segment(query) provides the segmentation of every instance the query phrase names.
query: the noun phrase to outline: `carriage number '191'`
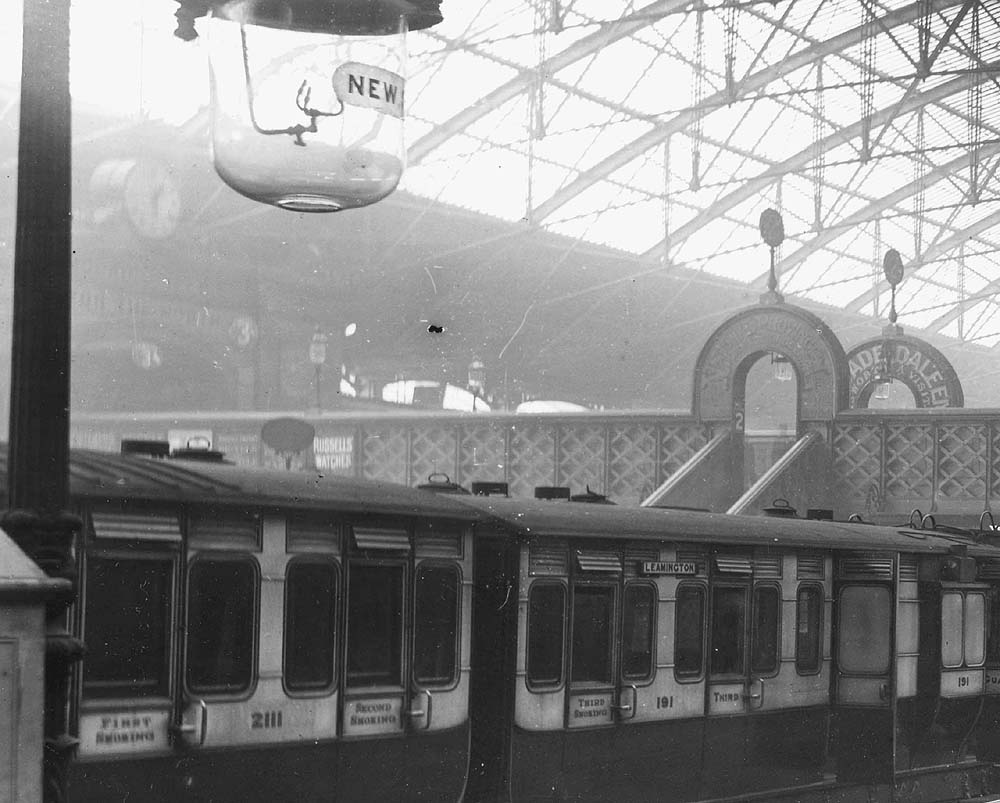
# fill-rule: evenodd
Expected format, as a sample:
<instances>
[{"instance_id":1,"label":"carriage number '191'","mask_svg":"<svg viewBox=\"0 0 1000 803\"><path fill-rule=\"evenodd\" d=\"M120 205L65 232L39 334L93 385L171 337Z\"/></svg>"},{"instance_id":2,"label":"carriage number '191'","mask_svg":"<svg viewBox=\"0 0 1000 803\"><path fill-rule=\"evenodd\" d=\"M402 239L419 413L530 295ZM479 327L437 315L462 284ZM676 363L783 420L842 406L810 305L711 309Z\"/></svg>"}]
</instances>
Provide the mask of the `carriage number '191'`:
<instances>
[{"instance_id":1,"label":"carriage number '191'","mask_svg":"<svg viewBox=\"0 0 1000 803\"><path fill-rule=\"evenodd\" d=\"M669 696L660 696L656 698L656 705L657 709L668 709L673 708L674 702L673 694Z\"/></svg>"},{"instance_id":2,"label":"carriage number '191'","mask_svg":"<svg viewBox=\"0 0 1000 803\"><path fill-rule=\"evenodd\" d=\"M256 711L251 713L251 729L272 728L282 728L282 712L278 710L276 711L263 711L265 712Z\"/></svg>"}]
</instances>

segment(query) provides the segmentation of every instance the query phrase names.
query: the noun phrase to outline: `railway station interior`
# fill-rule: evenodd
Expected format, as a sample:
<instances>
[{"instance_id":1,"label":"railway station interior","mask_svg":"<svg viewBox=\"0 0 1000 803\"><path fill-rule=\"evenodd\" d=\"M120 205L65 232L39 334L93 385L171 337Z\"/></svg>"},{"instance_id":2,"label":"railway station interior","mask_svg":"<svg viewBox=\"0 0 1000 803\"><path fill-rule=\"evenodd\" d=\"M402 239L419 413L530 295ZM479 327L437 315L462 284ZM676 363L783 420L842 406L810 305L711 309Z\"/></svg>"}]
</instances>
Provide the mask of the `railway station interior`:
<instances>
[{"instance_id":1,"label":"railway station interior","mask_svg":"<svg viewBox=\"0 0 1000 803\"><path fill-rule=\"evenodd\" d=\"M815 488L785 487L778 475L741 510L779 496L798 509L833 508L837 514L983 513L1000 487L994 446L1000 369L997 259L1000 24L994 4L982 0L901 2L591 3L578 0L452 4L439 23L406 37L405 169L396 190L378 203L328 214L282 209L232 190L213 167L208 52L213 43L240 68L241 48L221 36L179 39L173 1L71 4L72 318L70 421L72 445L113 451L129 437L208 442L239 464L309 466L414 485L439 472L458 482L506 481L517 495L539 486L567 486L629 504L653 501L727 511L802 437ZM21 2L3 9L3 290L10 303L15 252ZM267 420L302 418L316 430L313 443L290 452L260 437ZM272 57L265 35L245 38L244 68ZM295 145L290 133L259 134L264 149ZM816 331L825 364L800 339L802 327ZM701 463L685 484L675 473L697 455ZM736 371L712 385L713 370ZM724 431L730 441L703 452Z\"/></svg>"},{"instance_id":2,"label":"railway station interior","mask_svg":"<svg viewBox=\"0 0 1000 803\"><path fill-rule=\"evenodd\" d=\"M166 441L173 450L206 449L233 463L418 486L429 481L502 486L513 498L583 496L629 506L984 529L1000 523L1000 6L990 0L448 0L336 1L332 7L396 9L344 24L350 45L297 23L301 0L7 0L0 7L0 416L10 444L9 509L40 508L60 548L34 551L8 516L2 526L34 559L0 539L0 600L16 597L35 607L19 626L34 631L21 658L0 650L0 663L28 675L53 657L53 611L72 599L65 471L69 447L117 454L125 441ZM47 736L60 733L58 670L46 680ZM42 604L49 605L47 659L40 633ZM392 27L405 6L413 31ZM23 749L39 753L40 728ZM80 656L66 645L63 669Z\"/></svg>"}]
</instances>

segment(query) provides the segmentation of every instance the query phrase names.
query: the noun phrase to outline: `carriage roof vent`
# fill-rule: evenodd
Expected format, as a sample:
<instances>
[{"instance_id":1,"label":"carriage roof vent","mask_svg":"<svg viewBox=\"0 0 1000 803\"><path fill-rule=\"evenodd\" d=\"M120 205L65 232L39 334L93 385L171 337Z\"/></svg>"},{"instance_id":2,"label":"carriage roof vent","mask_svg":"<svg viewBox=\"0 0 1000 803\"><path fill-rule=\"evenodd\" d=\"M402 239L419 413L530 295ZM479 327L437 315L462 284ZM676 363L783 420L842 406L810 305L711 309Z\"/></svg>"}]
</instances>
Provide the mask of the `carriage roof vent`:
<instances>
[{"instance_id":1,"label":"carriage roof vent","mask_svg":"<svg viewBox=\"0 0 1000 803\"><path fill-rule=\"evenodd\" d=\"M537 486L534 490L534 498L544 500L570 500L570 488L562 486Z\"/></svg>"},{"instance_id":2,"label":"carriage roof vent","mask_svg":"<svg viewBox=\"0 0 1000 803\"><path fill-rule=\"evenodd\" d=\"M163 459L170 455L170 444L166 441L134 439L123 439L121 442L121 455L145 456Z\"/></svg>"},{"instance_id":3,"label":"carriage roof vent","mask_svg":"<svg viewBox=\"0 0 1000 803\"><path fill-rule=\"evenodd\" d=\"M231 463L232 461L225 460L224 452L208 449L181 448L173 451L170 455L171 459L184 460L191 460L203 462L222 463Z\"/></svg>"},{"instance_id":4,"label":"carriage roof vent","mask_svg":"<svg viewBox=\"0 0 1000 803\"><path fill-rule=\"evenodd\" d=\"M427 482L416 486L421 490L426 490L437 493L464 495L468 495L469 491L457 483L453 482L447 474L440 472L436 472L429 475Z\"/></svg>"},{"instance_id":5,"label":"carriage roof vent","mask_svg":"<svg viewBox=\"0 0 1000 803\"><path fill-rule=\"evenodd\" d=\"M595 492L590 489L588 484L584 493L575 494L569 497L572 502L580 502L598 504L614 505L615 503L609 500L606 495Z\"/></svg>"},{"instance_id":6,"label":"carriage roof vent","mask_svg":"<svg viewBox=\"0 0 1000 803\"><path fill-rule=\"evenodd\" d=\"M224 453L211 448L211 441L206 437L193 437L188 440L185 447L174 449L170 455L173 459L202 461L200 462L226 463L231 462L224 459Z\"/></svg>"},{"instance_id":7,"label":"carriage roof vent","mask_svg":"<svg viewBox=\"0 0 1000 803\"><path fill-rule=\"evenodd\" d=\"M509 496L509 483L501 481L477 481L471 483L471 490L473 495L484 496Z\"/></svg>"}]
</instances>

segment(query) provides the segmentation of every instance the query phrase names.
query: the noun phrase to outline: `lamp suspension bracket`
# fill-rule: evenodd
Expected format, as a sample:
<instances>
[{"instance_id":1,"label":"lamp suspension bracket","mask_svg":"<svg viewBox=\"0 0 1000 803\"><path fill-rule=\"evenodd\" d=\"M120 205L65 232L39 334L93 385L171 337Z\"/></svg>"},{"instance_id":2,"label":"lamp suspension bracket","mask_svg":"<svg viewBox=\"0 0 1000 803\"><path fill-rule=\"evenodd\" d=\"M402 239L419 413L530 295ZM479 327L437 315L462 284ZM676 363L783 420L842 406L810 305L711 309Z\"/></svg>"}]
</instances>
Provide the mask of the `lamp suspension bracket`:
<instances>
[{"instance_id":1,"label":"lamp suspension bracket","mask_svg":"<svg viewBox=\"0 0 1000 803\"><path fill-rule=\"evenodd\" d=\"M327 33L349 35L391 35L397 31L400 17L405 18L409 30L422 30L441 22L443 18L440 9L441 0L260 0L247 4L225 0L175 0L180 6L175 13L178 23L175 36L189 42L199 36L194 25L196 19L206 16L209 12L241 22L250 22L259 26L311 33ZM248 6L253 19L237 19L233 14L245 15Z\"/></svg>"}]
</instances>

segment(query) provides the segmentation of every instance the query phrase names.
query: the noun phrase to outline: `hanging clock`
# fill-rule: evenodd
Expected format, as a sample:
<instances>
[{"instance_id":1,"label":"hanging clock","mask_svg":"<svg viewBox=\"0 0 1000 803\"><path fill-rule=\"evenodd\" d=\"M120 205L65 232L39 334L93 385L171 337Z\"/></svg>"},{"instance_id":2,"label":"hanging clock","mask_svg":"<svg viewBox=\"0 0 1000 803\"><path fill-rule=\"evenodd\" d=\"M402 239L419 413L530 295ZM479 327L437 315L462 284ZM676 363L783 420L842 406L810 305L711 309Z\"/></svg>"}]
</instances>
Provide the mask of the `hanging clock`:
<instances>
[{"instance_id":1,"label":"hanging clock","mask_svg":"<svg viewBox=\"0 0 1000 803\"><path fill-rule=\"evenodd\" d=\"M162 163L137 159L125 177L123 190L125 209L128 219L140 235L153 239L162 239L171 235L177 227L181 213L181 198L179 185L170 172Z\"/></svg>"}]
</instances>

